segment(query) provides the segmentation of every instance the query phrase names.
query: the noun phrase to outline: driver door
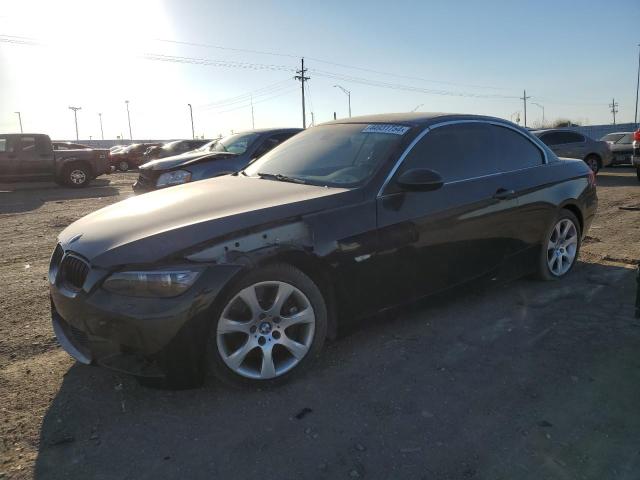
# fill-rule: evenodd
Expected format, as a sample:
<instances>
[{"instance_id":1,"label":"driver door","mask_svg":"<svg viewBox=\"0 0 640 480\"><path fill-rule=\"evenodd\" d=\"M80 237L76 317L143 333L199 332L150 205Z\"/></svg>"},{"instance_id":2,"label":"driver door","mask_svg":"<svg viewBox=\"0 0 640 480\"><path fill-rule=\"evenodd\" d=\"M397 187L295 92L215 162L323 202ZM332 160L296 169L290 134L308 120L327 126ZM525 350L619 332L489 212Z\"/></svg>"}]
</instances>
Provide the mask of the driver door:
<instances>
[{"instance_id":1,"label":"driver door","mask_svg":"<svg viewBox=\"0 0 640 480\"><path fill-rule=\"evenodd\" d=\"M436 128L428 133L414 146L377 202L379 250L377 256L381 278L385 279L388 288L383 290L385 304L390 305L403 303L447 288L483 275L497 269L508 252L510 243L512 216L517 204L515 199L499 199L501 190L505 189L493 148L493 137L488 125L480 123L459 123ZM440 189L432 191L403 191L393 181L404 172L414 168L426 168L439 172L445 183Z\"/></svg>"}]
</instances>

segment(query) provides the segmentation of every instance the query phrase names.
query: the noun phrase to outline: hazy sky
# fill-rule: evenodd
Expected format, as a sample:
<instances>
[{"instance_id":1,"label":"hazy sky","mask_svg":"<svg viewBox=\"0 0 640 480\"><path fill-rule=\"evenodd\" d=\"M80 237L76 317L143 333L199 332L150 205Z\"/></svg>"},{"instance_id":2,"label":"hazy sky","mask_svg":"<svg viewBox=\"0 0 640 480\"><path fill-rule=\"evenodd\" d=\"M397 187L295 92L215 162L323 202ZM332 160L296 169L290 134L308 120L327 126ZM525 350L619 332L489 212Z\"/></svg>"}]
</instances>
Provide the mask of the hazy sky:
<instances>
[{"instance_id":1,"label":"hazy sky","mask_svg":"<svg viewBox=\"0 0 640 480\"><path fill-rule=\"evenodd\" d=\"M640 0L588 1L345 1L85 0L2 0L0 11L0 132L18 131L16 111L21 111L25 131L47 133L58 139L76 138L70 105L83 107L78 114L80 138L100 138L98 111L102 113L105 138L129 137L124 100L130 101L133 138L175 138L191 136L188 103L193 105L196 134L211 137L252 127L250 98L253 94L255 127L301 125L300 83L293 80L300 56L305 56L309 76L308 123L313 110L316 123L347 115L347 96L332 85L339 84L352 92L352 115L412 110L480 113L515 119L522 110L522 90L545 108L546 119L565 117L590 123L611 122L610 104L614 96L619 105L618 122L633 121L640 26ZM542 109L529 103L528 125L541 120Z\"/></svg>"}]
</instances>

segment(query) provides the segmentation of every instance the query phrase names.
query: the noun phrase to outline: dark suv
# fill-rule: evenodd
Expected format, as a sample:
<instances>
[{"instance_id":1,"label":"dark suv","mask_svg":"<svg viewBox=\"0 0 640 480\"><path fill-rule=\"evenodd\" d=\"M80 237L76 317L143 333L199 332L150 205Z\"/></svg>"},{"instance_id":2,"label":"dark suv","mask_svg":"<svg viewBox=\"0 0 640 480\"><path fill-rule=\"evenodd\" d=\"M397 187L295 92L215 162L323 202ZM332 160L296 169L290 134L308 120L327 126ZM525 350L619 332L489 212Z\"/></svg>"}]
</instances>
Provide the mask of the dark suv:
<instances>
[{"instance_id":1,"label":"dark suv","mask_svg":"<svg viewBox=\"0 0 640 480\"><path fill-rule=\"evenodd\" d=\"M237 172L253 161L302 130L295 128L286 129L272 129L252 130L231 135L209 144L204 148L183 154L152 161L140 166L140 174L138 180L132 187L136 192L141 193L171 186Z\"/></svg>"},{"instance_id":2,"label":"dark suv","mask_svg":"<svg viewBox=\"0 0 640 480\"><path fill-rule=\"evenodd\" d=\"M166 143L164 145L152 146L146 149L143 155L143 159L141 163L145 163L152 160L173 156L188 152L199 148L211 140L193 140L178 140Z\"/></svg>"}]
</instances>

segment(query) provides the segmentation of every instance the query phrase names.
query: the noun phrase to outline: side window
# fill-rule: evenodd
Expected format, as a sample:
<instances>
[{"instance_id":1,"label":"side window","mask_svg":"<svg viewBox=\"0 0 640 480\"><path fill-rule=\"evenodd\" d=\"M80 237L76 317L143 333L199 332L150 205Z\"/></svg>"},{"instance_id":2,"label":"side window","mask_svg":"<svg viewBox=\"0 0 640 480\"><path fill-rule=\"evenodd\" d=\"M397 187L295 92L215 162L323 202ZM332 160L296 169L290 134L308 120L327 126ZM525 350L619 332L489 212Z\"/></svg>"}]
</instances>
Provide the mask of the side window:
<instances>
[{"instance_id":1,"label":"side window","mask_svg":"<svg viewBox=\"0 0 640 480\"><path fill-rule=\"evenodd\" d=\"M580 134L573 132L566 132L555 132L556 137L557 135L557 140L555 144L563 144L583 142L585 141L584 137Z\"/></svg>"},{"instance_id":2,"label":"side window","mask_svg":"<svg viewBox=\"0 0 640 480\"><path fill-rule=\"evenodd\" d=\"M546 133L539 137L542 142L549 146L557 145L563 143L562 132L550 132Z\"/></svg>"},{"instance_id":3,"label":"side window","mask_svg":"<svg viewBox=\"0 0 640 480\"><path fill-rule=\"evenodd\" d=\"M498 173L499 169L495 158L493 145L494 141L490 125L481 123L461 123L436 128L425 135L419 143L415 145L404 161L400 173L413 168L428 168L437 172L442 176L445 182L449 182L473 178L491 174Z\"/></svg>"},{"instance_id":4,"label":"side window","mask_svg":"<svg viewBox=\"0 0 640 480\"><path fill-rule=\"evenodd\" d=\"M34 137L26 137L24 136L20 138L19 148L21 152L34 152L35 150L36 142Z\"/></svg>"},{"instance_id":5,"label":"side window","mask_svg":"<svg viewBox=\"0 0 640 480\"><path fill-rule=\"evenodd\" d=\"M536 166L543 164L544 158L540 149L533 143L522 135L508 128L493 125L489 125L494 134L495 154L499 169L505 172L524 169Z\"/></svg>"},{"instance_id":6,"label":"side window","mask_svg":"<svg viewBox=\"0 0 640 480\"><path fill-rule=\"evenodd\" d=\"M9 147L8 140L5 138L0 138L0 153L4 153L9 151Z\"/></svg>"},{"instance_id":7,"label":"side window","mask_svg":"<svg viewBox=\"0 0 640 480\"><path fill-rule=\"evenodd\" d=\"M282 133L273 135L264 140L262 144L257 148L253 156L254 158L258 158L265 154L274 148L281 143L290 138L293 135L289 133Z\"/></svg>"}]
</instances>

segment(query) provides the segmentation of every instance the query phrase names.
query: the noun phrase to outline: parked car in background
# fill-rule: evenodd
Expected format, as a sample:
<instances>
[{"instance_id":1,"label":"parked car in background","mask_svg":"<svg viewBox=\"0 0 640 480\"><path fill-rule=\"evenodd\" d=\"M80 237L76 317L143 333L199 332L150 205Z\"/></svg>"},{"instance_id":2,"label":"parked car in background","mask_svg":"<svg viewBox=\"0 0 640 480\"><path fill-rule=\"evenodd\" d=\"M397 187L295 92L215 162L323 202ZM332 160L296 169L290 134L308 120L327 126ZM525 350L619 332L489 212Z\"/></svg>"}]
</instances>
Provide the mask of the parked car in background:
<instances>
[{"instance_id":1,"label":"parked car in background","mask_svg":"<svg viewBox=\"0 0 640 480\"><path fill-rule=\"evenodd\" d=\"M42 134L0 134L0 179L14 181L18 180L25 181L52 179L59 183L74 187L82 187L88 185L91 180L101 175L111 171L108 158L110 150L85 148L72 150L55 150L49 136Z\"/></svg>"},{"instance_id":2,"label":"parked car in background","mask_svg":"<svg viewBox=\"0 0 640 480\"><path fill-rule=\"evenodd\" d=\"M116 152L120 151L127 147L127 145L115 145L117 146L113 146L109 149L112 154Z\"/></svg>"},{"instance_id":3,"label":"parked car in background","mask_svg":"<svg viewBox=\"0 0 640 480\"><path fill-rule=\"evenodd\" d=\"M631 164L631 159L633 152L633 132L618 132L607 134L599 140L607 142L612 154L612 160L611 165L618 165Z\"/></svg>"},{"instance_id":4,"label":"parked car in background","mask_svg":"<svg viewBox=\"0 0 640 480\"><path fill-rule=\"evenodd\" d=\"M612 161L612 154L606 141L596 141L578 132L568 129L546 129L531 132L536 136L552 150L557 156L561 157L581 159L596 173L602 168L610 165Z\"/></svg>"},{"instance_id":5,"label":"parked car in background","mask_svg":"<svg viewBox=\"0 0 640 480\"><path fill-rule=\"evenodd\" d=\"M181 155L169 157L152 161L140 166L138 179L133 186L134 191L140 193L236 172L242 169L251 161L260 157L302 130L297 128L273 129L252 130L231 135L217 141L213 141L198 149Z\"/></svg>"},{"instance_id":6,"label":"parked car in background","mask_svg":"<svg viewBox=\"0 0 640 480\"><path fill-rule=\"evenodd\" d=\"M634 132L633 138L632 151L632 164L636 169L638 181L640 181L640 128Z\"/></svg>"},{"instance_id":7,"label":"parked car in background","mask_svg":"<svg viewBox=\"0 0 640 480\"><path fill-rule=\"evenodd\" d=\"M161 146L157 146L149 147L144 154L144 158L145 162L153 160L177 155L191 151L196 149L211 141L212 140L179 140L175 141L169 142Z\"/></svg>"},{"instance_id":8,"label":"parked car in background","mask_svg":"<svg viewBox=\"0 0 640 480\"><path fill-rule=\"evenodd\" d=\"M111 164L117 169L121 171L127 171L132 168L136 168L141 164L147 161L144 157L144 153L151 147L161 146L161 143L138 143L127 146L117 152L111 152Z\"/></svg>"},{"instance_id":9,"label":"parked car in background","mask_svg":"<svg viewBox=\"0 0 640 480\"><path fill-rule=\"evenodd\" d=\"M87 149L92 148L86 145L69 142L52 142L53 149L56 150L70 150Z\"/></svg>"},{"instance_id":10,"label":"parked car in background","mask_svg":"<svg viewBox=\"0 0 640 480\"><path fill-rule=\"evenodd\" d=\"M308 129L270 151L241 172L127 199L98 211L70 225L59 236L49 268L53 328L62 347L83 364L93 363L146 376L165 378L179 386L192 385L208 371L233 384L273 385L308 367L328 337L334 337L341 322L370 315L479 278L508 279L533 272L546 281L560 279L571 271L597 208L595 175L581 160L561 159L523 128L502 119L469 115L406 113L344 119Z\"/></svg>"}]
</instances>

